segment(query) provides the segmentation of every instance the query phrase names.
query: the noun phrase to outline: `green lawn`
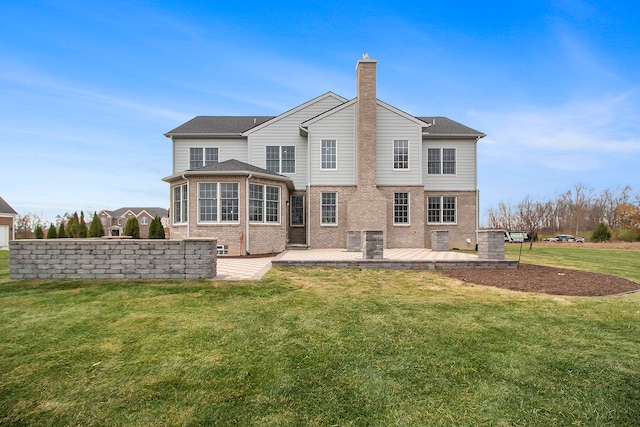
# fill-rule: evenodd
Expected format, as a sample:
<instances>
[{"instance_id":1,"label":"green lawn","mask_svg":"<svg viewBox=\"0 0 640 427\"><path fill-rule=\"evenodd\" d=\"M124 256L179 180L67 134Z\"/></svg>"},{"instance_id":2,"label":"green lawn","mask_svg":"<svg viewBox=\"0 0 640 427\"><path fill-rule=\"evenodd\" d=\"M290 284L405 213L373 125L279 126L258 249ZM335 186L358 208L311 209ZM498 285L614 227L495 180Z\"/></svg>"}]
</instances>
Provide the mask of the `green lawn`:
<instances>
[{"instance_id":1,"label":"green lawn","mask_svg":"<svg viewBox=\"0 0 640 427\"><path fill-rule=\"evenodd\" d=\"M261 282L166 281L160 282L8 281L6 252L0 252L0 425L116 425L401 426L479 425L502 426L637 426L640 419L640 294L601 298L583 298L536 295L465 285L434 272L272 269Z\"/></svg>"}]
</instances>

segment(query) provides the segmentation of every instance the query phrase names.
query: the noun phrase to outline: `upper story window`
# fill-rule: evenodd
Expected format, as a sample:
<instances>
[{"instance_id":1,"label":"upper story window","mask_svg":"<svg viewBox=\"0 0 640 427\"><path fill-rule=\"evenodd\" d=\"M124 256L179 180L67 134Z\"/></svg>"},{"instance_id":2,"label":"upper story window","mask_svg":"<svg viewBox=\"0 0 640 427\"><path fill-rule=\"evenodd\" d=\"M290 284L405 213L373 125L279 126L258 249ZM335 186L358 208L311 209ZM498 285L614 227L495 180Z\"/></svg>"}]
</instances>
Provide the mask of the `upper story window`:
<instances>
[{"instance_id":1,"label":"upper story window","mask_svg":"<svg viewBox=\"0 0 640 427\"><path fill-rule=\"evenodd\" d=\"M456 148L428 148L428 163L427 167L429 175L452 175L456 174Z\"/></svg>"},{"instance_id":2,"label":"upper story window","mask_svg":"<svg viewBox=\"0 0 640 427\"><path fill-rule=\"evenodd\" d=\"M398 170L409 169L409 140L394 140L393 165L393 170Z\"/></svg>"},{"instance_id":3,"label":"upper story window","mask_svg":"<svg viewBox=\"0 0 640 427\"><path fill-rule=\"evenodd\" d=\"M337 225L337 192L321 192L321 225Z\"/></svg>"},{"instance_id":4,"label":"upper story window","mask_svg":"<svg viewBox=\"0 0 640 427\"><path fill-rule=\"evenodd\" d=\"M279 213L280 211L280 188L255 184L250 184L249 207L249 218L250 222L279 223L280 219Z\"/></svg>"},{"instance_id":5,"label":"upper story window","mask_svg":"<svg viewBox=\"0 0 640 427\"><path fill-rule=\"evenodd\" d=\"M149 220L147 216L141 218L140 223L142 225L147 225L149 224Z\"/></svg>"},{"instance_id":6,"label":"upper story window","mask_svg":"<svg viewBox=\"0 0 640 427\"><path fill-rule=\"evenodd\" d=\"M410 221L409 220L409 193L405 192L398 192L394 194L394 225L409 225Z\"/></svg>"},{"instance_id":7,"label":"upper story window","mask_svg":"<svg viewBox=\"0 0 640 427\"><path fill-rule=\"evenodd\" d=\"M321 140L321 169L337 169L337 153L336 140Z\"/></svg>"},{"instance_id":8,"label":"upper story window","mask_svg":"<svg viewBox=\"0 0 640 427\"><path fill-rule=\"evenodd\" d=\"M173 187L173 220L174 224L186 223L188 219L188 209L187 184L184 184Z\"/></svg>"},{"instance_id":9,"label":"upper story window","mask_svg":"<svg viewBox=\"0 0 640 427\"><path fill-rule=\"evenodd\" d=\"M296 173L295 160L295 146L266 146L266 169L272 172L279 173Z\"/></svg>"},{"instance_id":10,"label":"upper story window","mask_svg":"<svg viewBox=\"0 0 640 427\"><path fill-rule=\"evenodd\" d=\"M239 204L238 183L227 183L207 182L198 184L198 212L199 210L198 222L203 223L238 222L239 218Z\"/></svg>"},{"instance_id":11,"label":"upper story window","mask_svg":"<svg viewBox=\"0 0 640 427\"><path fill-rule=\"evenodd\" d=\"M427 222L432 224L447 223L451 224L456 222L456 207L457 201L455 196L437 196L435 197L428 197L427 206Z\"/></svg>"},{"instance_id":12,"label":"upper story window","mask_svg":"<svg viewBox=\"0 0 640 427\"><path fill-rule=\"evenodd\" d=\"M189 155L190 153L189 169L194 169L218 163L219 161L219 153L218 148L206 147L191 147Z\"/></svg>"}]
</instances>

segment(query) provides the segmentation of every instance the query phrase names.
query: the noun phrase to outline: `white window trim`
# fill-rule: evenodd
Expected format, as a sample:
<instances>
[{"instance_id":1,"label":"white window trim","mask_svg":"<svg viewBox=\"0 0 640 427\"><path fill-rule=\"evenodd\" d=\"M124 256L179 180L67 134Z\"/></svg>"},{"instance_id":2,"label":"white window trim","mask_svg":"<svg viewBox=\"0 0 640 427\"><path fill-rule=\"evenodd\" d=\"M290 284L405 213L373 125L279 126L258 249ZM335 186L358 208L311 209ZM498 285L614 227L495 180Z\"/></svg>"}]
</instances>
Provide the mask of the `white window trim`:
<instances>
[{"instance_id":1,"label":"white window trim","mask_svg":"<svg viewBox=\"0 0 640 427\"><path fill-rule=\"evenodd\" d=\"M400 227L409 227L411 224L411 193L407 191L403 192L399 191L401 192L394 192L393 195L394 198L393 203L393 226ZM396 223L395 220L395 194L397 193L406 193L407 195L407 222L400 223Z\"/></svg>"},{"instance_id":2,"label":"white window trim","mask_svg":"<svg viewBox=\"0 0 640 427\"><path fill-rule=\"evenodd\" d=\"M411 169L410 164L411 166L411 154L410 156L411 148L411 140L407 138L402 139L394 139L392 142L392 167L393 171L401 172L410 171ZM399 141L407 141L407 168L395 168L395 144Z\"/></svg>"},{"instance_id":3,"label":"white window trim","mask_svg":"<svg viewBox=\"0 0 640 427\"><path fill-rule=\"evenodd\" d=\"M321 138L320 143L320 171L337 171L338 169L338 139L334 138ZM322 143L324 141L334 141L335 143L335 168L323 168L322 148L323 150Z\"/></svg>"},{"instance_id":4,"label":"white window trim","mask_svg":"<svg viewBox=\"0 0 640 427\"><path fill-rule=\"evenodd\" d=\"M425 211L427 223L429 225L457 225L458 213L459 209L458 202L458 195L451 195L437 196L433 195L431 196L427 196L425 201L426 205L426 209ZM452 196L455 200L455 222L443 222L443 213L444 209L443 198ZM429 208L428 204L429 202L429 198L433 197L438 197L440 200L440 222L432 222L428 220L429 214Z\"/></svg>"},{"instance_id":5,"label":"white window trim","mask_svg":"<svg viewBox=\"0 0 640 427\"><path fill-rule=\"evenodd\" d=\"M198 225L209 226L239 225L241 216L240 213L240 183L232 181L200 181L196 183L197 185L197 209L196 213ZM236 184L238 187L238 221L222 221L220 189L220 184ZM200 216L200 183L205 184L216 184L216 197L217 221L201 221Z\"/></svg>"},{"instance_id":6,"label":"white window trim","mask_svg":"<svg viewBox=\"0 0 640 427\"><path fill-rule=\"evenodd\" d=\"M262 202L262 221L257 221L251 220L248 222L252 225L280 226L282 222L282 186L262 184L250 183L250 185L254 185L261 186L263 189L262 193L263 197ZM276 188L278 189L278 221L267 221L267 200L266 196L267 192L267 187ZM246 196L249 197L249 195Z\"/></svg>"},{"instance_id":7,"label":"white window trim","mask_svg":"<svg viewBox=\"0 0 640 427\"><path fill-rule=\"evenodd\" d=\"M427 147L427 157L425 166L427 174L427 176L444 176L449 177L458 175L458 156L456 147ZM429 173L429 163L428 150L431 149L435 149L439 150L440 154L440 173L437 174ZM455 174L444 174L444 149L450 150L454 150L455 156Z\"/></svg>"},{"instance_id":8,"label":"white window trim","mask_svg":"<svg viewBox=\"0 0 640 427\"><path fill-rule=\"evenodd\" d=\"M320 207L319 212L320 218L320 223L321 227L336 227L338 226L339 218L339 204L338 202L339 196L337 191L322 191L320 194ZM323 223L322 220L322 194L325 193L334 193L335 195L335 219L336 219L335 223Z\"/></svg>"},{"instance_id":9,"label":"white window trim","mask_svg":"<svg viewBox=\"0 0 640 427\"><path fill-rule=\"evenodd\" d=\"M218 158L217 162L219 163L220 161L220 148L218 147L196 146L190 146L189 148L188 165L188 169L191 170L191 150L194 149L198 149L202 150L202 163L203 163L201 167L207 166L206 163L206 149L215 149L217 150Z\"/></svg>"},{"instance_id":10,"label":"white window trim","mask_svg":"<svg viewBox=\"0 0 640 427\"><path fill-rule=\"evenodd\" d=\"M269 170L268 169L267 164L267 147L278 147L278 171L274 172L282 175L296 175L298 168L298 159L297 161L298 153L298 146L294 144L292 145L265 145L264 153L265 155L264 160L265 158L265 169ZM285 147L293 147L295 152L293 162L294 160L294 172L282 172L283 154L282 149Z\"/></svg>"},{"instance_id":11,"label":"white window trim","mask_svg":"<svg viewBox=\"0 0 640 427\"><path fill-rule=\"evenodd\" d=\"M187 219L182 218L182 214L183 210L182 205L183 202L189 206L189 193L188 189L189 187L188 183L183 183L172 187L172 201L171 199L172 204L171 206L173 210L171 214L171 220L173 225L178 226L184 226L188 225L189 210L187 208ZM181 191L186 191L186 201L183 200L181 196L181 204L180 208L181 214L181 221L176 223L175 218L175 188L181 187Z\"/></svg>"}]
</instances>

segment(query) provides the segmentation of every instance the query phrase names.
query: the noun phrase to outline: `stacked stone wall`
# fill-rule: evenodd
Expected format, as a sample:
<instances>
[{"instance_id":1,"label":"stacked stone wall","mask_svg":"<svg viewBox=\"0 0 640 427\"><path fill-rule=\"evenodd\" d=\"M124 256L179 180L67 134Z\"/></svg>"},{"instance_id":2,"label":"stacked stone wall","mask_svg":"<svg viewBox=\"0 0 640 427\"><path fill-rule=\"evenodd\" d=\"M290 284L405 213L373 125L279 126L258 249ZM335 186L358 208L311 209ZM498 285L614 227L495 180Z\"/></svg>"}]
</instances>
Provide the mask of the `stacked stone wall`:
<instances>
[{"instance_id":1,"label":"stacked stone wall","mask_svg":"<svg viewBox=\"0 0 640 427\"><path fill-rule=\"evenodd\" d=\"M10 242L10 276L12 280L31 279L184 279L211 278L216 276L217 261L216 250L217 240L143 240L79 239L53 239L49 240L18 240Z\"/></svg>"}]
</instances>

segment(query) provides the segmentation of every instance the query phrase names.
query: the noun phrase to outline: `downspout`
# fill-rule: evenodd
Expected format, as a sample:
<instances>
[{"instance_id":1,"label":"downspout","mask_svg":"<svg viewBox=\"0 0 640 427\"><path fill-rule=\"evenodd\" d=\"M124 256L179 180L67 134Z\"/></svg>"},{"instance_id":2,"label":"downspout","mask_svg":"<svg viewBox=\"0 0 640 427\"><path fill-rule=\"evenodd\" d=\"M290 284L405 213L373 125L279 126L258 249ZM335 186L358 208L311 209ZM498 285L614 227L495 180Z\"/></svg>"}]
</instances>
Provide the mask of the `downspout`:
<instances>
[{"instance_id":1,"label":"downspout","mask_svg":"<svg viewBox=\"0 0 640 427\"><path fill-rule=\"evenodd\" d=\"M249 185L250 185L249 181L252 177L251 173L246 177L245 200L245 251L246 255L250 255L250 242L249 235L250 231L249 224L250 217L249 212Z\"/></svg>"},{"instance_id":2,"label":"downspout","mask_svg":"<svg viewBox=\"0 0 640 427\"><path fill-rule=\"evenodd\" d=\"M311 249L311 220L310 222L311 214L311 172L312 174L311 165L311 155L310 138L307 132L307 171L308 175L307 196L307 215L306 222L307 234L306 239L307 249Z\"/></svg>"}]
</instances>

